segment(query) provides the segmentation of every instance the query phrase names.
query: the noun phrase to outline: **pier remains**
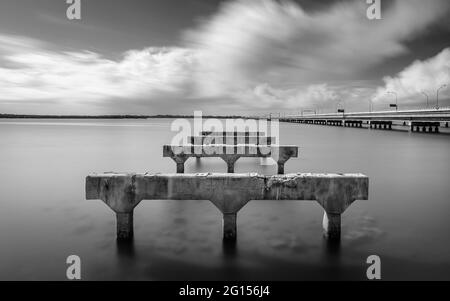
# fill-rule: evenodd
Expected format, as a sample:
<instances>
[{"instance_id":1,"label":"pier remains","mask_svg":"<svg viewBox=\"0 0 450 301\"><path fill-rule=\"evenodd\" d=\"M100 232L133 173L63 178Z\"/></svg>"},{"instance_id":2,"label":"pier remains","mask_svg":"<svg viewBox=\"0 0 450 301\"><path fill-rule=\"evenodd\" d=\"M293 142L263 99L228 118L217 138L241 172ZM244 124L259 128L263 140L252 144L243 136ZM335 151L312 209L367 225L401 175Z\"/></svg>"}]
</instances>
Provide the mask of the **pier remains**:
<instances>
[{"instance_id":1,"label":"pier remains","mask_svg":"<svg viewBox=\"0 0 450 301\"><path fill-rule=\"evenodd\" d=\"M209 200L221 211L223 219L223 240L235 240L237 236L237 214L250 201L266 200L281 201L285 200L300 201L315 201L324 209L323 222L323 229L325 237L329 240L334 241L339 240L341 235L341 215L355 200L368 200L369 178L362 174L324 174L302 173L266 176L253 173L241 174L221 174L215 173L193 174L159 174L109 173L87 175L85 184L86 200L101 200L116 213L117 229L117 239L127 239L133 238L133 213L136 206L143 200Z\"/></svg>"}]
</instances>

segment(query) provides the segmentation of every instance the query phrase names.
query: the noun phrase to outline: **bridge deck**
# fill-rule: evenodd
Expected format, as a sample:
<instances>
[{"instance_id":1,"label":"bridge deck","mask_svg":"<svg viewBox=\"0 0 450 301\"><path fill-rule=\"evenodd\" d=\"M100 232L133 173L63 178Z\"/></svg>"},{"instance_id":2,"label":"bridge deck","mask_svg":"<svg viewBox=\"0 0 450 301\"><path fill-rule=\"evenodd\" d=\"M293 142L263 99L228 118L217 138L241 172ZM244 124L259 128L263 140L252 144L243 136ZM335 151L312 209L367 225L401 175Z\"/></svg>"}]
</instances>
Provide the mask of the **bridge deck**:
<instances>
[{"instance_id":1,"label":"bridge deck","mask_svg":"<svg viewBox=\"0 0 450 301\"><path fill-rule=\"evenodd\" d=\"M354 119L365 120L390 120L423 121L450 121L450 109L447 108L436 110L437 109L424 110L407 110L376 112L358 112L340 113L305 115L301 116L295 115L288 116L280 119L281 121L292 120L305 120L309 119L314 120L321 120L325 119L334 120Z\"/></svg>"}]
</instances>

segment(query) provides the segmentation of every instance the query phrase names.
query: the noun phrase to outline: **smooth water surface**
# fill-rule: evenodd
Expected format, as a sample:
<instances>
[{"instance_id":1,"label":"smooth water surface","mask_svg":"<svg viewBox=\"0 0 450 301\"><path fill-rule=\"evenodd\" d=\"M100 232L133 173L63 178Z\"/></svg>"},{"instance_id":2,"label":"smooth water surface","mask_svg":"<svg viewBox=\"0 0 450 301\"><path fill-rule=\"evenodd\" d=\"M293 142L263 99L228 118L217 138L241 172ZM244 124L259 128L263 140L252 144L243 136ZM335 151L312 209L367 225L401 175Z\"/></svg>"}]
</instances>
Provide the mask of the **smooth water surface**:
<instances>
[{"instance_id":1,"label":"smooth water surface","mask_svg":"<svg viewBox=\"0 0 450 301\"><path fill-rule=\"evenodd\" d=\"M169 119L129 120L18 120L0 120L0 280L64 280L66 276L66 257L74 253L82 259L82 279L87 280L206 280L235 279L257 280L342 279L366 279L366 258L373 253L382 258L382 279L450 279L450 135L443 135L294 124L280 124L281 144L294 144L300 147L299 158L287 161L286 172L362 172L370 177L369 201L356 201L343 215L342 243L339 248L326 245L322 236L322 210L316 202L295 202L252 201L238 213L238 240L236 246L222 245L221 213L209 201L143 201L135 210L135 238L132 244L117 244L115 237L115 215L102 201L85 201L84 177L93 172L175 172L175 164L170 158L162 158L162 145L170 142L172 135ZM190 159L186 164L186 172L225 172L226 164L217 157L199 160ZM258 159L247 158L237 161L236 172L276 173L276 166L261 166Z\"/></svg>"}]
</instances>

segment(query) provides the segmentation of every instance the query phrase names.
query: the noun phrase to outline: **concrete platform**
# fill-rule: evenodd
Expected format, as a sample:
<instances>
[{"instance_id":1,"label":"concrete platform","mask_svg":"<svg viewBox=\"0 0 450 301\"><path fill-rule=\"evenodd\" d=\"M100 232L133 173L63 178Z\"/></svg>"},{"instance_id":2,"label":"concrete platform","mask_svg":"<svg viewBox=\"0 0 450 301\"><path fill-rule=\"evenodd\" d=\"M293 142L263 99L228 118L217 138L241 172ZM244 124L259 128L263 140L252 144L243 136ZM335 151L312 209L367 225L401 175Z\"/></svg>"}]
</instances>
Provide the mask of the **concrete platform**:
<instances>
[{"instance_id":1,"label":"concrete platform","mask_svg":"<svg viewBox=\"0 0 450 301\"><path fill-rule=\"evenodd\" d=\"M214 131L201 131L200 134L202 136L247 136L263 136L267 135L263 132L239 131L233 131L235 132L227 131L222 131L218 132Z\"/></svg>"},{"instance_id":2,"label":"concrete platform","mask_svg":"<svg viewBox=\"0 0 450 301\"><path fill-rule=\"evenodd\" d=\"M356 200L368 200L369 178L362 174L322 174L302 173L282 175L266 176L253 173L243 174L219 174L215 173L195 174L161 174L104 173L100 174L92 174L86 177L86 200L101 200L106 204L116 213L117 221L117 238L122 239L130 239L133 235L133 209L143 200L209 200L223 213L223 239L232 240L236 239L237 231L236 224L237 214L249 201L266 200L303 200L316 201L324 210L323 227L325 237L331 240L339 240L341 231L341 214Z\"/></svg>"},{"instance_id":3,"label":"concrete platform","mask_svg":"<svg viewBox=\"0 0 450 301\"><path fill-rule=\"evenodd\" d=\"M276 144L276 137L256 136L232 136L206 135L204 136L188 136L187 139L188 143L199 145L204 144L208 145L209 144L246 144L267 145Z\"/></svg>"},{"instance_id":4,"label":"concrete platform","mask_svg":"<svg viewBox=\"0 0 450 301\"><path fill-rule=\"evenodd\" d=\"M252 157L263 158L272 157L277 162L278 168L278 174L284 174L284 164L292 157L298 157L298 146L258 145L243 144L233 145L217 144L215 145L184 145L180 146L176 145L163 145L163 157L169 157L173 159L177 165L177 173L184 173L184 164L187 159L191 157L195 157L199 158L206 157L218 157L223 159L227 165L227 173L233 173L235 162L242 157Z\"/></svg>"}]
</instances>

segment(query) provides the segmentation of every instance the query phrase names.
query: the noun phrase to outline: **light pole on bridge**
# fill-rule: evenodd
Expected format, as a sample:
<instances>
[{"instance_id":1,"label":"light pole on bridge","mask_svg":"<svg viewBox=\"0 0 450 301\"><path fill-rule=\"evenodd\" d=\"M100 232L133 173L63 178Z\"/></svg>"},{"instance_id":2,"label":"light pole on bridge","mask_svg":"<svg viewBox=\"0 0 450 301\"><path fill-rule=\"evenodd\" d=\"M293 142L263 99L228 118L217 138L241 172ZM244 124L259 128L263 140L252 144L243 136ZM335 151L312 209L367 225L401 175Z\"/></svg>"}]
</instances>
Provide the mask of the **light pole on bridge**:
<instances>
[{"instance_id":1,"label":"light pole on bridge","mask_svg":"<svg viewBox=\"0 0 450 301\"><path fill-rule=\"evenodd\" d=\"M398 109L398 96L396 92L392 91L388 91L387 94L391 94L395 95L396 102L395 106L396 108L396 112ZM394 105L389 105L392 106Z\"/></svg>"},{"instance_id":2,"label":"light pole on bridge","mask_svg":"<svg viewBox=\"0 0 450 301\"><path fill-rule=\"evenodd\" d=\"M427 100L427 104L426 107L428 110L429 104L429 98L428 94L423 91L421 91L422 94L426 96Z\"/></svg>"},{"instance_id":3,"label":"light pole on bridge","mask_svg":"<svg viewBox=\"0 0 450 301\"><path fill-rule=\"evenodd\" d=\"M439 110L439 91L444 88L448 86L445 84L442 85L442 86L437 89L436 96L436 109Z\"/></svg>"}]
</instances>

